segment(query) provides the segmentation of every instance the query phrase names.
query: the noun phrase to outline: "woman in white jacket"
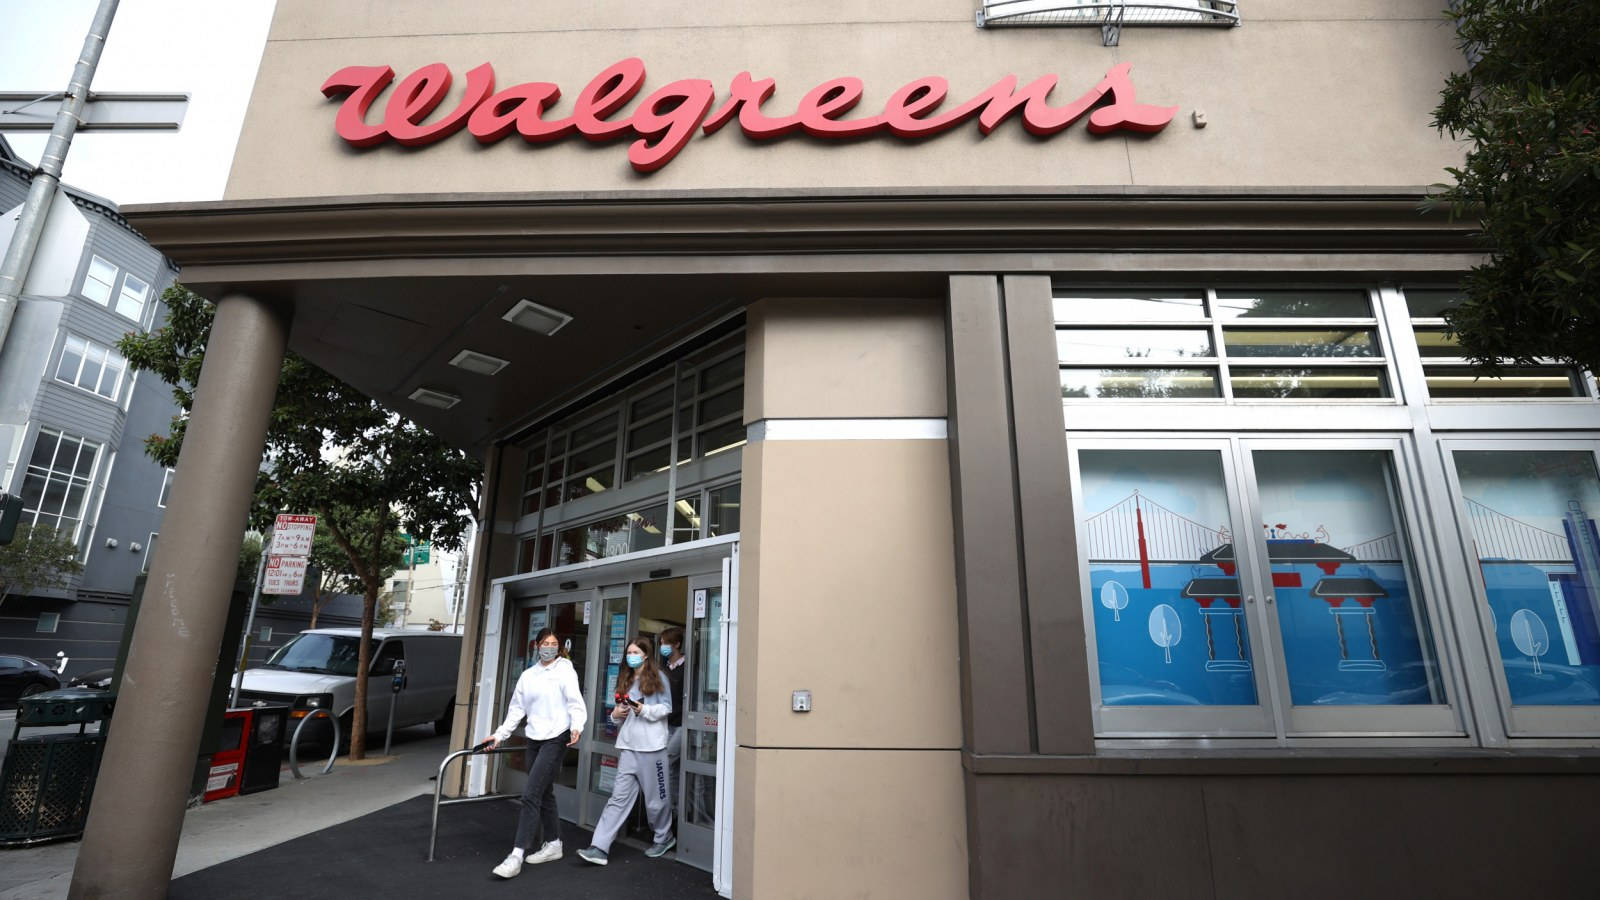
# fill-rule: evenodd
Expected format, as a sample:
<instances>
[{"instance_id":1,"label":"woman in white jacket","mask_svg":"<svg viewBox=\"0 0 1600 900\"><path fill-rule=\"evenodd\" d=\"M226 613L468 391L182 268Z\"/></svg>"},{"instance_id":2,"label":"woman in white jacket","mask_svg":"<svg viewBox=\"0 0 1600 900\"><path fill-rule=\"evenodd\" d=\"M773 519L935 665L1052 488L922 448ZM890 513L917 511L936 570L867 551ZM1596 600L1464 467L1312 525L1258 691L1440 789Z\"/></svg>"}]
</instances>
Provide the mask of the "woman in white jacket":
<instances>
[{"instance_id":1,"label":"woman in white jacket","mask_svg":"<svg viewBox=\"0 0 1600 900\"><path fill-rule=\"evenodd\" d=\"M527 849L539 847L526 861L532 865L562 858L559 817L553 783L563 764L566 748L577 744L586 722L586 709L574 667L561 653L561 643L552 629L544 627L533 641L539 659L521 674L513 692L505 720L491 737L493 747L510 738L519 722L525 720L527 780L525 784L514 845L510 855L492 871L501 878L511 878L520 873Z\"/></svg>"},{"instance_id":2,"label":"woman in white jacket","mask_svg":"<svg viewBox=\"0 0 1600 900\"><path fill-rule=\"evenodd\" d=\"M579 858L597 865L607 865L610 846L642 790L648 819L655 841L644 853L654 859L667 853L676 844L671 829L671 808L668 789L669 765L666 751L668 734L667 716L672 712L672 695L667 677L661 672L650 639L640 637L626 646L624 667L618 677L616 688L617 704L610 717L622 723L614 744L620 752L612 793L594 829L591 846L578 851Z\"/></svg>"}]
</instances>

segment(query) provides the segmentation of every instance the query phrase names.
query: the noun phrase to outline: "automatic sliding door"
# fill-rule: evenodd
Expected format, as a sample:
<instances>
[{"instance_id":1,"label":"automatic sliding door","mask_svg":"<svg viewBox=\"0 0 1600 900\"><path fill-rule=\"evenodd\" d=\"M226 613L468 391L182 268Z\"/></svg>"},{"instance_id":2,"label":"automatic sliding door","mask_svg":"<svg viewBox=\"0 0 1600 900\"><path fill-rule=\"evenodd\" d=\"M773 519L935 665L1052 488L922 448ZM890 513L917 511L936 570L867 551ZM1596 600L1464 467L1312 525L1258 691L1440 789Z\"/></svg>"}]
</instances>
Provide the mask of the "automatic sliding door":
<instances>
[{"instance_id":1,"label":"automatic sliding door","mask_svg":"<svg viewBox=\"0 0 1600 900\"><path fill-rule=\"evenodd\" d=\"M678 860L709 870L713 863L715 837L718 761L719 704L723 650L721 643L724 595L721 573L688 579L690 612L688 674L683 722L683 741L679 795Z\"/></svg>"}]
</instances>

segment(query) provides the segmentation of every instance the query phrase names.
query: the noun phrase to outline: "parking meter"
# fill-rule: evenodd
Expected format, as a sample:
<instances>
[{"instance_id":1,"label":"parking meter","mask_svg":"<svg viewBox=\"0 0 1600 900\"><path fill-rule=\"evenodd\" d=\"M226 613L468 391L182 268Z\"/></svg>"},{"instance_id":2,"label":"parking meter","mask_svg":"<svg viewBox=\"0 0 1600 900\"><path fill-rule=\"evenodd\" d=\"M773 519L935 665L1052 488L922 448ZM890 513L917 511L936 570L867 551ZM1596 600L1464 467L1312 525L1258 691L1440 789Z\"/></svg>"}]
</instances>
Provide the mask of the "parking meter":
<instances>
[{"instance_id":1,"label":"parking meter","mask_svg":"<svg viewBox=\"0 0 1600 900\"><path fill-rule=\"evenodd\" d=\"M399 702L398 695L405 689L407 681L405 661L397 658L394 662L391 684L391 691L392 695L387 726L384 755L389 756L392 741L395 709Z\"/></svg>"}]
</instances>

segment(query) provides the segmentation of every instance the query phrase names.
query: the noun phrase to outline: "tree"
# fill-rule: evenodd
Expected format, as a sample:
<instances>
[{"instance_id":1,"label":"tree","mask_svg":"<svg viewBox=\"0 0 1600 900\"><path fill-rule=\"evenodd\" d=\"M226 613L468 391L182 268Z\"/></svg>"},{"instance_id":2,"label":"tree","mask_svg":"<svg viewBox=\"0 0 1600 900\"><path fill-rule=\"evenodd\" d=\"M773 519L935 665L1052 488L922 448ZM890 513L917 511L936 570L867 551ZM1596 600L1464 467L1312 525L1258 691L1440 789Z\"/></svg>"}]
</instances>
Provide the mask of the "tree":
<instances>
[{"instance_id":1,"label":"tree","mask_svg":"<svg viewBox=\"0 0 1600 900\"><path fill-rule=\"evenodd\" d=\"M390 559L386 537L397 527L449 550L460 549L475 506L481 471L478 462L408 419L394 413L291 352L283 362L252 508L251 527L264 531L277 511L314 512L344 556L343 565L360 585L363 601L359 671L370 671L370 636ZM210 302L177 284L162 295L169 311L165 326L149 334L129 333L117 345L132 370L153 372L171 386L179 409L189 411L215 311ZM163 465L175 466L187 417L179 415L166 435L150 435L145 451ZM357 678L350 757L363 759L365 750L367 678Z\"/></svg>"},{"instance_id":2,"label":"tree","mask_svg":"<svg viewBox=\"0 0 1600 900\"><path fill-rule=\"evenodd\" d=\"M1449 204L1456 216L1477 216L1488 258L1464 278L1465 303L1447 317L1465 355L1493 375L1506 360L1525 365L1542 356L1600 371L1600 110L1600 4L1592 0L1454 0L1449 13L1468 61L1467 68L1448 77L1432 122L1442 131L1471 142L1463 166L1447 169L1455 180L1436 200Z\"/></svg>"},{"instance_id":3,"label":"tree","mask_svg":"<svg viewBox=\"0 0 1600 900\"><path fill-rule=\"evenodd\" d=\"M350 557L335 539L328 524L319 519L308 564L319 573L314 590L310 627L315 628L321 608L332 596L340 594L364 594L365 586L360 575L350 563ZM371 543L375 534L373 509L355 510L337 508L331 509L327 519L344 521L340 528L356 546L357 554L363 558L373 558ZM379 578L386 582L400 566L405 547L402 531L392 526L383 537L383 545L376 555L379 561Z\"/></svg>"},{"instance_id":4,"label":"tree","mask_svg":"<svg viewBox=\"0 0 1600 900\"><path fill-rule=\"evenodd\" d=\"M39 527L29 524L21 524L17 528L11 544L0 546L0 603L13 594L25 596L39 590L69 587L71 576L81 572L83 567L78 558L78 549L69 536L49 526Z\"/></svg>"}]
</instances>

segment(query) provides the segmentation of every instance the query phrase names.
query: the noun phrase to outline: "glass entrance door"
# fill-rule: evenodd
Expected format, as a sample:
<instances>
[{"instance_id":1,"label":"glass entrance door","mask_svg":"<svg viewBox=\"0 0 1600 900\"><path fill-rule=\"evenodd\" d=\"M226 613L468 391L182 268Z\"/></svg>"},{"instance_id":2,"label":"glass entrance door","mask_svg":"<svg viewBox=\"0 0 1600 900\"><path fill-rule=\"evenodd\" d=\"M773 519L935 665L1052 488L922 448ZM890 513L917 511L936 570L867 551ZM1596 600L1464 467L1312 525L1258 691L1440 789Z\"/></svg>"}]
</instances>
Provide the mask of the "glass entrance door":
<instances>
[{"instance_id":1,"label":"glass entrance door","mask_svg":"<svg viewBox=\"0 0 1600 900\"><path fill-rule=\"evenodd\" d=\"M712 867L716 832L719 708L723 649L721 645L724 593L721 573L688 578L689 625L686 629L689 674L686 680L682 735L678 820L678 859L708 871Z\"/></svg>"},{"instance_id":2,"label":"glass entrance door","mask_svg":"<svg viewBox=\"0 0 1600 900\"><path fill-rule=\"evenodd\" d=\"M555 594L519 603L515 626L515 636L509 649L511 655L509 670L513 680L537 660L532 644L540 630L550 626L561 641L563 653L568 657L578 675L581 691L585 697L592 696L594 676L589 667L589 621L594 591L585 591L569 594ZM568 748L555 784L555 790L560 815L576 820L580 813L579 781L582 758L579 748ZM505 765L516 774L508 777L503 790L520 791L526 774L524 757L514 754L505 756ZM524 734L520 725L514 735ZM496 715L503 716L503 708Z\"/></svg>"}]
</instances>

